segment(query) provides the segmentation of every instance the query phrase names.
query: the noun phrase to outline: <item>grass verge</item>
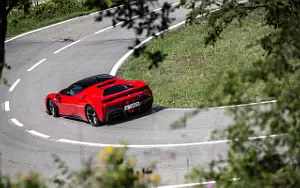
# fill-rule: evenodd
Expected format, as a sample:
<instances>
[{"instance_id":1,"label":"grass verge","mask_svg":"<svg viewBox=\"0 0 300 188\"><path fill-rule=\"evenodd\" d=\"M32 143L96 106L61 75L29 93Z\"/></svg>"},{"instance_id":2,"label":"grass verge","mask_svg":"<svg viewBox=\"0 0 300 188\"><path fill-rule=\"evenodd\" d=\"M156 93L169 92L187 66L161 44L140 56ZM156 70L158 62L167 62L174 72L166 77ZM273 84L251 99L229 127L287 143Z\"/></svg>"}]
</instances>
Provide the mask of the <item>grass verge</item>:
<instances>
[{"instance_id":1,"label":"grass verge","mask_svg":"<svg viewBox=\"0 0 300 188\"><path fill-rule=\"evenodd\" d=\"M31 7L28 15L24 16L23 11L16 8L8 15L7 38L9 38L22 33L42 27L69 19L80 16L86 15L91 13L97 11L97 9L89 9L85 5L84 7L83 2L73 1L67 0L66 2L58 1L58 3L54 2L48 2L40 4L39 6Z\"/></svg>"},{"instance_id":2,"label":"grass verge","mask_svg":"<svg viewBox=\"0 0 300 188\"><path fill-rule=\"evenodd\" d=\"M222 92L218 92L220 79L220 75L229 70L246 69L251 68L253 62L262 57L262 49L258 46L247 48L248 45L268 32L269 28L262 26L262 17L258 15L252 15L244 21L241 28L237 21L227 28L222 35L222 40L218 42L215 46L204 47L204 38L207 33L206 22L197 25L189 26L168 33L163 39L153 40L148 46L148 50L152 52L160 50L168 55L164 62L156 69L148 70L149 62L145 54L137 58L130 57L118 72L118 77L129 79L141 79L148 83L153 91L155 99L155 105L171 107L197 107L201 104L205 104L212 94L217 95ZM246 89L246 93L254 98L261 95L261 91L264 86L263 83L257 83ZM224 101L220 101L219 105L231 105ZM217 86L212 92L211 86Z\"/></svg>"}]
</instances>

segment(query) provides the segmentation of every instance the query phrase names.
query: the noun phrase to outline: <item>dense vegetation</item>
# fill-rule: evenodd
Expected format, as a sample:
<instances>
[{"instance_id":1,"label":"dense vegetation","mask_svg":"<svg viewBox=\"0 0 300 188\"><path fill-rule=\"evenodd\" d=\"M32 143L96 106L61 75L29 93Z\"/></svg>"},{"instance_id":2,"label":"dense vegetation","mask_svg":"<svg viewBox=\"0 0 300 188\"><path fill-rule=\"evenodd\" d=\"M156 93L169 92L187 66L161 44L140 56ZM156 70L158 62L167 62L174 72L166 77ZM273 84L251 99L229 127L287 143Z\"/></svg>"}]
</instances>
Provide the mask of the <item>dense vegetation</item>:
<instances>
[{"instance_id":1,"label":"dense vegetation","mask_svg":"<svg viewBox=\"0 0 300 188\"><path fill-rule=\"evenodd\" d=\"M42 3L37 6L31 6L28 13L24 15L22 4L15 8L9 13L8 18L7 37L8 37L25 32L29 30L35 29L44 26L61 21L74 17L88 14L93 11L97 11L95 9L91 10L86 6L85 7L85 2L81 1L67 0L54 0Z\"/></svg>"}]
</instances>

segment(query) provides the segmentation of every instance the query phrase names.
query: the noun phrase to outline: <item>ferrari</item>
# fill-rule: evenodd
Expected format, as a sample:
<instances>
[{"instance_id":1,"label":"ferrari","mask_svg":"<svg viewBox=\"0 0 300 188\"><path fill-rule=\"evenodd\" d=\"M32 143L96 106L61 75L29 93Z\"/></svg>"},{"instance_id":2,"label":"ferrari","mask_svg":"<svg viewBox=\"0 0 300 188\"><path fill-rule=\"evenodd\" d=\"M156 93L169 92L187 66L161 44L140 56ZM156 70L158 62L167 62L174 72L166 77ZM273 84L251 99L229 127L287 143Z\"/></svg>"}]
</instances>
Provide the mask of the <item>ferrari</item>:
<instances>
[{"instance_id":1,"label":"ferrari","mask_svg":"<svg viewBox=\"0 0 300 188\"><path fill-rule=\"evenodd\" d=\"M146 83L140 80L126 80L107 74L101 74L82 79L74 83L57 93L51 93L46 96L44 100L46 111L49 115L56 117L62 116L80 119L89 123L93 126L104 125L114 118L120 116L126 117L131 113L136 112L147 111L152 108L153 100L152 91Z\"/></svg>"}]
</instances>

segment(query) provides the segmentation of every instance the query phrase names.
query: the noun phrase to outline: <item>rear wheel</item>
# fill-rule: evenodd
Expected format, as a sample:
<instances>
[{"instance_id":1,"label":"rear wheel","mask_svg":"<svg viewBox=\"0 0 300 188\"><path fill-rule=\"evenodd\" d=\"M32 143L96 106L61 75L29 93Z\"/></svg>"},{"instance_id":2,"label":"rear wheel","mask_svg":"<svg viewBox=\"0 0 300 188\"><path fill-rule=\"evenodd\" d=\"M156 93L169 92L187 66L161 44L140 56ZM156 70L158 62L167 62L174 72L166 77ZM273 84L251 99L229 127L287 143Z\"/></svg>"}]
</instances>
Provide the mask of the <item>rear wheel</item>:
<instances>
[{"instance_id":1,"label":"rear wheel","mask_svg":"<svg viewBox=\"0 0 300 188\"><path fill-rule=\"evenodd\" d=\"M140 111L144 112L148 112L152 109L153 101L154 100L149 100L148 102L144 104L140 107Z\"/></svg>"},{"instance_id":2,"label":"rear wheel","mask_svg":"<svg viewBox=\"0 0 300 188\"><path fill-rule=\"evenodd\" d=\"M49 99L48 102L48 106L49 114L55 117L58 117L59 116L58 112L58 108L52 99Z\"/></svg>"},{"instance_id":3,"label":"rear wheel","mask_svg":"<svg viewBox=\"0 0 300 188\"><path fill-rule=\"evenodd\" d=\"M93 107L91 107L90 105L86 107L86 116L89 122L92 126L98 126L102 124L104 123L99 120L101 119L99 119L97 114Z\"/></svg>"},{"instance_id":4,"label":"rear wheel","mask_svg":"<svg viewBox=\"0 0 300 188\"><path fill-rule=\"evenodd\" d=\"M152 110L153 102L153 100L150 100L147 104L147 110L148 112Z\"/></svg>"},{"instance_id":5,"label":"rear wheel","mask_svg":"<svg viewBox=\"0 0 300 188\"><path fill-rule=\"evenodd\" d=\"M150 100L148 103L148 107L147 105L148 109L152 109L153 104L153 100Z\"/></svg>"}]
</instances>

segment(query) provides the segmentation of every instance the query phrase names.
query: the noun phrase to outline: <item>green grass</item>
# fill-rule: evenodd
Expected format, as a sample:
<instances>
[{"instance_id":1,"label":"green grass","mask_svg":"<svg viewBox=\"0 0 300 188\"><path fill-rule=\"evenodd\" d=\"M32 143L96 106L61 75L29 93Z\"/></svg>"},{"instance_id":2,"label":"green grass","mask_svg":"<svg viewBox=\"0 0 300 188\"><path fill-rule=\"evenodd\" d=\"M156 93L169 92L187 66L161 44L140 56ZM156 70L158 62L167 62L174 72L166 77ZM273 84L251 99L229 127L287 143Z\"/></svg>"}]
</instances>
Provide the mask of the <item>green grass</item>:
<instances>
[{"instance_id":1,"label":"green grass","mask_svg":"<svg viewBox=\"0 0 300 188\"><path fill-rule=\"evenodd\" d=\"M90 10L79 2L69 5L62 6L59 4L53 4L53 2L48 3L44 3L36 7L32 7L29 14L25 17L22 10L15 10L10 13L8 17L7 38L26 32L32 30L42 27L69 19L79 16L87 15L88 14L97 11L97 9Z\"/></svg>"},{"instance_id":2,"label":"green grass","mask_svg":"<svg viewBox=\"0 0 300 188\"><path fill-rule=\"evenodd\" d=\"M160 50L168 54L166 60L158 67L148 71L149 61L145 55L138 58L130 57L118 72L118 76L127 79L141 79L148 83L153 91L156 105L171 107L197 107L201 104L206 104L211 94L209 91L210 85L217 85L213 91L214 95L218 95L220 87L218 86L222 74L228 70L247 69L251 68L253 62L262 57L262 49L258 46L251 48L245 47L268 32L268 28L261 26L261 17L253 15L243 22L242 27L236 22L226 29L222 36L222 39L214 46L204 47L204 38L207 33L207 29L204 23L183 28L170 32L163 39L153 40L148 46L148 50L153 51ZM244 91L251 97L261 96L261 91L264 85L262 83L258 83ZM220 105L228 105L225 101L220 101Z\"/></svg>"}]
</instances>

